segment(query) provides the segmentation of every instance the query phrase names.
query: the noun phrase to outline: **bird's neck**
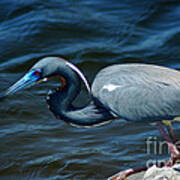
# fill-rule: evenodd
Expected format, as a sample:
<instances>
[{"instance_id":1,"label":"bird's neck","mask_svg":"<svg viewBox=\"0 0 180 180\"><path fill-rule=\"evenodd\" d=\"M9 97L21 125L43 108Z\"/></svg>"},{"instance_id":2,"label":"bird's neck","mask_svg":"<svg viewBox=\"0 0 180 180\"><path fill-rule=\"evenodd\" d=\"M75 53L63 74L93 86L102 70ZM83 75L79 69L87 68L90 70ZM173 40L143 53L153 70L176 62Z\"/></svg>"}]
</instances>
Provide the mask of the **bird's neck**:
<instances>
[{"instance_id":1,"label":"bird's neck","mask_svg":"<svg viewBox=\"0 0 180 180\"><path fill-rule=\"evenodd\" d=\"M48 101L49 107L49 109L53 112L56 117L68 123L69 124L77 126L89 127L93 126L97 126L108 123L109 122L114 118L106 109L95 104L96 103L92 100L85 106L80 108L74 107L70 101L62 95L62 91L61 93L56 92L55 95L56 93L56 98L53 98L53 95L51 95ZM57 94L59 94L59 96L58 98Z\"/></svg>"},{"instance_id":2,"label":"bird's neck","mask_svg":"<svg viewBox=\"0 0 180 180\"><path fill-rule=\"evenodd\" d=\"M72 124L70 125L82 126L86 127L97 126L108 123L109 122L113 119L112 115L106 110L97 106L92 102L86 106L82 108L78 109L79 108L72 108L60 114L60 118L67 122L68 123Z\"/></svg>"},{"instance_id":3,"label":"bird's neck","mask_svg":"<svg viewBox=\"0 0 180 180\"><path fill-rule=\"evenodd\" d=\"M78 76L74 73L72 71L71 76L67 77L66 78L67 82L67 86L64 89L55 91L51 91L48 96L47 101L49 108L54 114L57 117L64 121L73 125L82 126L94 126L108 122L113 119L113 116L104 108L100 106L96 105L96 104L92 97L92 99L90 103L86 106L81 108L77 108L72 105L72 103L79 93L81 89L81 85Z\"/></svg>"}]
</instances>

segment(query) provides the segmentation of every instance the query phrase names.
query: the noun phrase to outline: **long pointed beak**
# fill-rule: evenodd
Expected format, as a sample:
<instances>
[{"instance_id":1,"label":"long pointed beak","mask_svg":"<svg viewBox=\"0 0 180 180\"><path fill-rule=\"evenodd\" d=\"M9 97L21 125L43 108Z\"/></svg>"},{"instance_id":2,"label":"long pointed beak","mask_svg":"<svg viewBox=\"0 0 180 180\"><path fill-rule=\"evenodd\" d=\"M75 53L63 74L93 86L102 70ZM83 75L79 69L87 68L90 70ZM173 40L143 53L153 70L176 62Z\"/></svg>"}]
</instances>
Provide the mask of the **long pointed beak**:
<instances>
[{"instance_id":1,"label":"long pointed beak","mask_svg":"<svg viewBox=\"0 0 180 180\"><path fill-rule=\"evenodd\" d=\"M25 74L22 78L9 88L7 90L4 94L4 98L6 96L15 94L15 93L31 86L32 86L37 83L40 78L40 74L37 75L35 72L37 71L34 70L29 71L27 74Z\"/></svg>"}]
</instances>

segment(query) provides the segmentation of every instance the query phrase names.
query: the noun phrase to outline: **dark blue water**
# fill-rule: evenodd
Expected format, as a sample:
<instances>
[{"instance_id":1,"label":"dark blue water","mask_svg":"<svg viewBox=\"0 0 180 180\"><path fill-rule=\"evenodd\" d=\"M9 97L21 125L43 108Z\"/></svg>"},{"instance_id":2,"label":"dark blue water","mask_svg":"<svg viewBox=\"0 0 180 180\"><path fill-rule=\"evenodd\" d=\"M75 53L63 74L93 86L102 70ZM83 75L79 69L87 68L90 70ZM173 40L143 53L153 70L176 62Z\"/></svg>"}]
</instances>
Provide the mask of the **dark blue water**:
<instances>
[{"instance_id":1,"label":"dark blue water","mask_svg":"<svg viewBox=\"0 0 180 180\"><path fill-rule=\"evenodd\" d=\"M98 1L94 0L60 0L62 1L54 0L34 0L30 1L20 0L0 0L0 92L7 88L23 75L36 60L41 56L52 54L60 54L73 63L80 67L91 82L98 70L110 64L119 63L141 62L158 64L175 68L180 68L180 2L177 0L159 0L149 1L125 0L121 1L113 0L109 1L105 0ZM89 129L80 129L72 127L55 118L48 110L44 98L48 90L57 85L56 82L49 82L43 85L29 89L0 103L0 179L6 180L33 179L41 180L48 179L56 180L67 179L81 180L88 179L103 179L121 170L132 167L141 167L151 161L168 158L167 152L154 152L153 148L159 145L163 141L156 127L148 124L133 124L131 123L125 124L118 121L105 126ZM82 96L77 100L77 104L83 103L87 97L84 90ZM150 153L148 153L148 141L150 144ZM178 131L178 123L174 124Z\"/></svg>"}]
</instances>

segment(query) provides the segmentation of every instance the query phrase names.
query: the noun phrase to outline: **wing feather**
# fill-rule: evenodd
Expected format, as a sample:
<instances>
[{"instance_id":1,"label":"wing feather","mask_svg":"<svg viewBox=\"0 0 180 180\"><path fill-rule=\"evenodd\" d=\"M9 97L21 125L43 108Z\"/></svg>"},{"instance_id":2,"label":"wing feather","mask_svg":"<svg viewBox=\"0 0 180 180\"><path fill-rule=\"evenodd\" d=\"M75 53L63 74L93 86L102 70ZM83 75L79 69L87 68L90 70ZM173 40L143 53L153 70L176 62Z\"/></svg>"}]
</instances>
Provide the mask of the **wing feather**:
<instances>
[{"instance_id":1,"label":"wing feather","mask_svg":"<svg viewBox=\"0 0 180 180\"><path fill-rule=\"evenodd\" d=\"M127 65L115 65L104 69L98 73L93 83L92 87L92 91L93 95L101 104L112 112L117 116L128 120L137 121L141 121L150 120L155 121L165 119L171 119L175 117L180 115L180 72L168 68L164 68L160 66L150 65L129 64Z\"/></svg>"}]
</instances>

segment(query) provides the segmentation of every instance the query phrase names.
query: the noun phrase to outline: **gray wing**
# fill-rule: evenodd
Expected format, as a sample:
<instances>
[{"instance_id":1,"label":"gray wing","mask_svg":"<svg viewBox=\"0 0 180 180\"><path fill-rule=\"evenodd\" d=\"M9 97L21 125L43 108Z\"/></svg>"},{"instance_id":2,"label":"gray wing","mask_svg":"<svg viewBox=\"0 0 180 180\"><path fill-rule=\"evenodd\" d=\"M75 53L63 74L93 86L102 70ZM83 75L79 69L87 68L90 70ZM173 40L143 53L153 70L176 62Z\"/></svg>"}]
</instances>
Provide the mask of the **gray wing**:
<instances>
[{"instance_id":1,"label":"gray wing","mask_svg":"<svg viewBox=\"0 0 180 180\"><path fill-rule=\"evenodd\" d=\"M177 116L180 116L180 72L175 70L159 66L142 64L128 64L124 65L116 65L110 66L100 71L97 75L93 83L92 88L92 93L95 98L106 108L110 110L115 116L134 121L140 121L151 120L153 121L165 119L171 119Z\"/></svg>"}]
</instances>

